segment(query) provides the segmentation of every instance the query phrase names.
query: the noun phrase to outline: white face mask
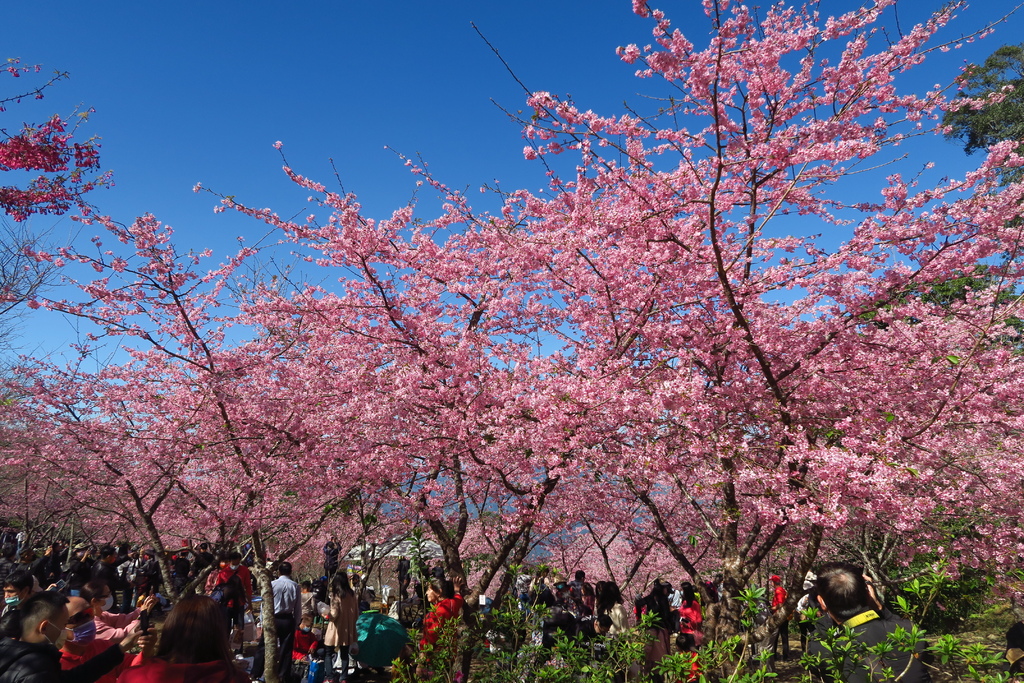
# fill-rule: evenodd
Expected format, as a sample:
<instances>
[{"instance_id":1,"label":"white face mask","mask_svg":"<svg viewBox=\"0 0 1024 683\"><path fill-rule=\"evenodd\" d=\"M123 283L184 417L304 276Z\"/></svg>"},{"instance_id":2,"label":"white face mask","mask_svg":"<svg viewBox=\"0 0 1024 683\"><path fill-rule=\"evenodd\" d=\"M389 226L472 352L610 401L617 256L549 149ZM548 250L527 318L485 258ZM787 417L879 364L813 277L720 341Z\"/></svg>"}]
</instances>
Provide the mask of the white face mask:
<instances>
[{"instance_id":1,"label":"white face mask","mask_svg":"<svg viewBox=\"0 0 1024 683\"><path fill-rule=\"evenodd\" d=\"M114 599L113 595L109 595L104 601L102 611L109 611L113 607L114 603Z\"/></svg>"},{"instance_id":2,"label":"white face mask","mask_svg":"<svg viewBox=\"0 0 1024 683\"><path fill-rule=\"evenodd\" d=\"M47 634L45 629L43 632L44 638L60 651L68 638L68 632L66 629L62 629L55 640L51 640ZM50 622L47 622L47 627L52 626L57 627Z\"/></svg>"},{"instance_id":3,"label":"white face mask","mask_svg":"<svg viewBox=\"0 0 1024 683\"><path fill-rule=\"evenodd\" d=\"M236 564L232 564L231 566L230 564L230 569L233 570L233 571L238 569L239 567L240 566Z\"/></svg>"}]
</instances>

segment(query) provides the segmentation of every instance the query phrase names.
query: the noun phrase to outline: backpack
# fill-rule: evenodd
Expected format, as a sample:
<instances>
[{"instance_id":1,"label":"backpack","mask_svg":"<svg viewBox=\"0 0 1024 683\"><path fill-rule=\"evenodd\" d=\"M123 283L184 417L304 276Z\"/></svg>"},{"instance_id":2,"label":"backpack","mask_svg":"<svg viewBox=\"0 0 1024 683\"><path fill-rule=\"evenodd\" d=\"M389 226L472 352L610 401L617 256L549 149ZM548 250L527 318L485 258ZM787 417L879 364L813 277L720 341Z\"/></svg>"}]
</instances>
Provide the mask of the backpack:
<instances>
[{"instance_id":1,"label":"backpack","mask_svg":"<svg viewBox=\"0 0 1024 683\"><path fill-rule=\"evenodd\" d=\"M216 585L211 593L211 598L223 606L239 605L245 602L245 593L241 578L237 570L225 581L221 582Z\"/></svg>"}]
</instances>

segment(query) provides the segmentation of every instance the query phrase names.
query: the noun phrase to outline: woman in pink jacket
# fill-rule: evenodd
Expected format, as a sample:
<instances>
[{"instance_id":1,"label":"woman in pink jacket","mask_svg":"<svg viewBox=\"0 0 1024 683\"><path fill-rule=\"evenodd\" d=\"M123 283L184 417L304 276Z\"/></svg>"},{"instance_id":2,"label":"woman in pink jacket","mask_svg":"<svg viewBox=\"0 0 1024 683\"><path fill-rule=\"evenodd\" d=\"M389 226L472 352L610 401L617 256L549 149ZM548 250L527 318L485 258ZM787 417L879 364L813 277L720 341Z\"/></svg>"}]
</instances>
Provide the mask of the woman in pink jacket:
<instances>
[{"instance_id":1,"label":"woman in pink jacket","mask_svg":"<svg viewBox=\"0 0 1024 683\"><path fill-rule=\"evenodd\" d=\"M86 584L80 591L80 596L90 602L93 611L96 628L96 639L118 641L122 639L138 625L140 616L142 611L150 612L157 603L156 596L148 596L141 607L128 614L114 614L107 611L114 605L113 593L105 580L97 579Z\"/></svg>"}]
</instances>

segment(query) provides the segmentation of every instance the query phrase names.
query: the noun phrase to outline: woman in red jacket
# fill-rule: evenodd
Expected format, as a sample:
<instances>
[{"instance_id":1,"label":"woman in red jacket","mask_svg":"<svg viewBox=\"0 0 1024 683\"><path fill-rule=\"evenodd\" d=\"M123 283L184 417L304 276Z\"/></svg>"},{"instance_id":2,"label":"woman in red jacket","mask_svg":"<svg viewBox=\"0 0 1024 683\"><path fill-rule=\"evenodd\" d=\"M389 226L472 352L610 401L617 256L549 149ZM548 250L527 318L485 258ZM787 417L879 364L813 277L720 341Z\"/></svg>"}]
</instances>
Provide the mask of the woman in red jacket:
<instances>
[{"instance_id":1,"label":"woman in red jacket","mask_svg":"<svg viewBox=\"0 0 1024 683\"><path fill-rule=\"evenodd\" d=\"M441 631L447 623L458 617L461 613L463 602L461 582L457 585L450 581L432 579L426 586L426 598L433 608L424 616L422 637L419 641L422 659L419 672L421 676L425 675L429 672L432 653L437 646Z\"/></svg>"},{"instance_id":2,"label":"woman in red jacket","mask_svg":"<svg viewBox=\"0 0 1024 683\"><path fill-rule=\"evenodd\" d=\"M220 606L208 596L192 595L181 599L170 613L160 634L159 643L154 656L140 655L132 666L122 672L117 683L249 683L250 677L235 666L223 625L223 616Z\"/></svg>"},{"instance_id":3,"label":"woman in red jacket","mask_svg":"<svg viewBox=\"0 0 1024 683\"><path fill-rule=\"evenodd\" d=\"M693 585L688 582L684 582L680 589L682 597L679 609L680 624L679 629L680 633L693 635L694 647L700 647L703 641L702 624L703 619L701 604L697 599Z\"/></svg>"}]
</instances>

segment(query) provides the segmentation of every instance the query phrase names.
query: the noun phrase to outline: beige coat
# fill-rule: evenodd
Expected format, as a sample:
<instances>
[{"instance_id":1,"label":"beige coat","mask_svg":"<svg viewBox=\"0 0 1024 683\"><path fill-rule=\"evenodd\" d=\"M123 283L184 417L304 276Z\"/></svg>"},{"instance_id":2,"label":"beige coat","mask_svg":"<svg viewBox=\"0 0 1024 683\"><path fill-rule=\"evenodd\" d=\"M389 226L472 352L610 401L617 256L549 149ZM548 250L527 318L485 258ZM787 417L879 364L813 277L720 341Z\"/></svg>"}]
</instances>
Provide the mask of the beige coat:
<instances>
[{"instance_id":1,"label":"beige coat","mask_svg":"<svg viewBox=\"0 0 1024 683\"><path fill-rule=\"evenodd\" d=\"M621 603L615 603L608 612L608 614L612 621L612 626L609 631L609 635L616 635L629 628L629 616L627 611Z\"/></svg>"},{"instance_id":2,"label":"beige coat","mask_svg":"<svg viewBox=\"0 0 1024 683\"><path fill-rule=\"evenodd\" d=\"M330 613L324 637L324 644L331 647L346 646L356 642L357 638L356 629L356 621L358 614L358 601L355 595L340 596L332 595L330 603Z\"/></svg>"}]
</instances>

